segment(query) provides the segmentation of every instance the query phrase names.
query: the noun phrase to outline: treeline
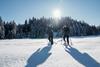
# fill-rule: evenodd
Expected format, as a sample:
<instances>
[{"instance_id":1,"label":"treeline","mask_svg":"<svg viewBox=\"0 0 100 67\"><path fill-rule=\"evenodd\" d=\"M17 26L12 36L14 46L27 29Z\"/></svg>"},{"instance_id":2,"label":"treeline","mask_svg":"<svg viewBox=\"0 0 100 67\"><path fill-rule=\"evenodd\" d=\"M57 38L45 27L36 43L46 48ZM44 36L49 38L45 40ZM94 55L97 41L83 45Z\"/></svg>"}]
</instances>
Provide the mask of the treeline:
<instances>
[{"instance_id":1,"label":"treeline","mask_svg":"<svg viewBox=\"0 0 100 67\"><path fill-rule=\"evenodd\" d=\"M63 26L66 25L70 28L70 36L82 36L95 35L99 35L100 33L100 26L96 27L97 26L92 26L88 24L83 21L79 21L75 20L70 17L64 17L60 19L58 19L48 18L48 19L43 17L38 19L34 17L32 19L26 20L25 20L24 24L18 24L18 25L14 22L16 21L7 22L3 21L1 17L0 18L0 39L6 39L21 38L43 38L47 37L46 32L46 30L48 26L52 26L54 33L54 37L61 37L62 35L61 31Z\"/></svg>"}]
</instances>

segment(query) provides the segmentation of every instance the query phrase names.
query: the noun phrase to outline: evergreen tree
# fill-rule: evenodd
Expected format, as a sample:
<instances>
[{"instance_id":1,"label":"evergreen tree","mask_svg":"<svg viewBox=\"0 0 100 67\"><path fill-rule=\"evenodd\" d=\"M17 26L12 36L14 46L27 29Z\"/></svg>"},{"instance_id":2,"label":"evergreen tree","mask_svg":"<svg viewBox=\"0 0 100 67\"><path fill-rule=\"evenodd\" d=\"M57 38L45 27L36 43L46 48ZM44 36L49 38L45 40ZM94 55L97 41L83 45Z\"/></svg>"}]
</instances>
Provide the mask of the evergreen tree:
<instances>
[{"instance_id":1,"label":"evergreen tree","mask_svg":"<svg viewBox=\"0 0 100 67\"><path fill-rule=\"evenodd\" d=\"M5 31L3 22L1 16L0 19L0 39L4 39L5 35Z\"/></svg>"}]
</instances>

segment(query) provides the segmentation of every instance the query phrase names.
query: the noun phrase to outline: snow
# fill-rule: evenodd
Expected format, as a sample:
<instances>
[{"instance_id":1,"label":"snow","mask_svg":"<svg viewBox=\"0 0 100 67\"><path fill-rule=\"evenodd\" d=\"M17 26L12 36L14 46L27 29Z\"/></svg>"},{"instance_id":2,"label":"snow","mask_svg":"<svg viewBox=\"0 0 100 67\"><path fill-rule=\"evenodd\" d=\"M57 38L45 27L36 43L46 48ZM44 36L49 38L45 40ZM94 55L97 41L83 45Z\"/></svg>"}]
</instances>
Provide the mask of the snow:
<instances>
[{"instance_id":1,"label":"snow","mask_svg":"<svg viewBox=\"0 0 100 67\"><path fill-rule=\"evenodd\" d=\"M0 40L0 67L100 67L100 36L96 36L98 37L84 37L78 38L74 37L70 39L71 43L70 41L71 46L68 46L64 45L62 40L60 39L62 38L54 39L55 42L54 45L50 46L52 45L48 44L48 40L46 39L18 39L4 40Z\"/></svg>"}]
</instances>

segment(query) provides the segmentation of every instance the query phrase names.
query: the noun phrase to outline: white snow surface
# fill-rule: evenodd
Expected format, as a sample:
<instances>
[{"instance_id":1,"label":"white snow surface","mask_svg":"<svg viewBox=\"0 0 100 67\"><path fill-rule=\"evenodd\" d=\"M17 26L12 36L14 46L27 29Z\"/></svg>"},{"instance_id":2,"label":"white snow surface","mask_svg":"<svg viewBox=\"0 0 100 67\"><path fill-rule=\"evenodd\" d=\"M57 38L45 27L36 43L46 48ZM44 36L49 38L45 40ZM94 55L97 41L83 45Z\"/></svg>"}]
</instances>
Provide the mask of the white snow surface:
<instances>
[{"instance_id":1,"label":"white snow surface","mask_svg":"<svg viewBox=\"0 0 100 67\"><path fill-rule=\"evenodd\" d=\"M76 37L70 38L70 46L67 46L67 44L64 45L63 41L59 38L54 39L54 44L52 46L49 44L47 39L18 39L4 40L0 40L0 67L100 67L100 36L95 36L97 37L82 37L78 38Z\"/></svg>"}]
</instances>

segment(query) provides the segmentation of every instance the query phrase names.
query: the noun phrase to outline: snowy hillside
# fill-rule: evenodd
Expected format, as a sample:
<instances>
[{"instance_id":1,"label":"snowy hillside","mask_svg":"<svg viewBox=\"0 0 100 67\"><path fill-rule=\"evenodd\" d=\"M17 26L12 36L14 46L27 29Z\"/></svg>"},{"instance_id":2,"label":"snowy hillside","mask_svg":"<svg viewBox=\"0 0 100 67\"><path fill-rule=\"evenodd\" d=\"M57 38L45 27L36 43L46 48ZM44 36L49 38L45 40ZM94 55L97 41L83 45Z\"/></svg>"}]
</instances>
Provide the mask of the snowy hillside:
<instances>
[{"instance_id":1,"label":"snowy hillside","mask_svg":"<svg viewBox=\"0 0 100 67\"><path fill-rule=\"evenodd\" d=\"M100 67L100 36L96 37L92 37L71 38L70 43L71 43L71 47L69 46L63 45L63 41L62 43L61 39L54 39L55 42L54 45L50 46L47 39L21 39L5 40L0 40L0 67Z\"/></svg>"}]
</instances>

